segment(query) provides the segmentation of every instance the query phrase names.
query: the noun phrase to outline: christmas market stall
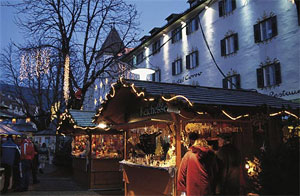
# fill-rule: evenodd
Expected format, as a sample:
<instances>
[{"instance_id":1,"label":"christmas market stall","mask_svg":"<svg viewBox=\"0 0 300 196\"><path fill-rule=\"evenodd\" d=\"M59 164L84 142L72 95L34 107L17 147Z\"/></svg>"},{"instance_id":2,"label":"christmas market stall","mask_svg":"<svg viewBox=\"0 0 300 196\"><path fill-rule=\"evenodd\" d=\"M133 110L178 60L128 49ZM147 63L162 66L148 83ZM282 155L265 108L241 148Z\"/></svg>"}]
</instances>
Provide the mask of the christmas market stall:
<instances>
[{"instance_id":1,"label":"christmas market stall","mask_svg":"<svg viewBox=\"0 0 300 196\"><path fill-rule=\"evenodd\" d=\"M119 161L123 159L123 133L119 131L109 129L101 128L92 123L92 119L95 115L95 112L76 110L66 110L60 117L59 133L73 137L72 138L71 151L73 159L72 160L73 172L74 180L90 189L122 189L122 174L119 170Z\"/></svg>"},{"instance_id":2,"label":"christmas market stall","mask_svg":"<svg viewBox=\"0 0 300 196\"><path fill-rule=\"evenodd\" d=\"M214 149L218 148L217 136L230 133L233 138L243 157L247 156L258 146L265 142L273 149L280 144L280 123L282 116L287 115L298 120L299 105L283 100L260 94L254 91L240 90L233 90L194 86L131 80L127 80L120 78L116 83L112 84L110 92L106 97L95 117L95 124L104 124L125 133L124 159L120 162L123 169L123 177L125 188L125 195L176 195L176 172L180 164L181 159L188 147L188 133L195 132L203 136Z\"/></svg>"}]
</instances>

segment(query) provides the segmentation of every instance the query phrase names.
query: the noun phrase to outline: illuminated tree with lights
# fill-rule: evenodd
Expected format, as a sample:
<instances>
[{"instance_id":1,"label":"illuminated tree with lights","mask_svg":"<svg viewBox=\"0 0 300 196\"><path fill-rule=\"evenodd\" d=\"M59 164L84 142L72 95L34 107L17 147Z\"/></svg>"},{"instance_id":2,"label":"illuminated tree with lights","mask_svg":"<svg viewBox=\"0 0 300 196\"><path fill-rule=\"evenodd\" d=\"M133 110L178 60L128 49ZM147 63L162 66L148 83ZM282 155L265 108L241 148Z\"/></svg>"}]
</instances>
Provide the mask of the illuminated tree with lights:
<instances>
[{"instance_id":1,"label":"illuminated tree with lights","mask_svg":"<svg viewBox=\"0 0 300 196\"><path fill-rule=\"evenodd\" d=\"M73 107L72 104L75 97L75 93L77 89L81 89L81 99L78 108L83 102L88 88L94 83L97 78L101 77L115 61L119 56L116 54L102 63L100 68L95 59L100 50L107 35L113 27L117 29L125 46L119 49L119 53L134 43L137 36L137 13L134 6L126 3L124 0L65 0L56 1L52 0L47 1L35 0L22 0L15 3L7 2L6 6L12 6L17 9L18 13L17 18L17 24L24 32L28 42L33 43L38 42L37 47L44 47L51 48L58 56L58 63L56 69L56 77L54 78L57 88L62 88L66 80L61 80L66 71L64 66L66 57L70 56L69 73L69 107ZM35 40L32 40L33 36Z\"/></svg>"}]
</instances>

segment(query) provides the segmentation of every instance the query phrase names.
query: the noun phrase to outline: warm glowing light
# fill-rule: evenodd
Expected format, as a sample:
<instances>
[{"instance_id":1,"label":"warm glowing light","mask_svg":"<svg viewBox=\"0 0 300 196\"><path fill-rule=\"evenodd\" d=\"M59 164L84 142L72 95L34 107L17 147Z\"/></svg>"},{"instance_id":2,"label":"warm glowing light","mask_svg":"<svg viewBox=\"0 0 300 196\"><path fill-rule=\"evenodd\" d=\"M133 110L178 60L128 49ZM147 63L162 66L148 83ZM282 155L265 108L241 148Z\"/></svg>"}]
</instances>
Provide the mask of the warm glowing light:
<instances>
[{"instance_id":1,"label":"warm glowing light","mask_svg":"<svg viewBox=\"0 0 300 196\"><path fill-rule=\"evenodd\" d=\"M165 98L163 95L162 98L163 100L169 102L173 100L178 98L182 98L186 100L190 106L193 106L192 102L189 101L189 99L182 95L177 95L173 97L168 99L169 98Z\"/></svg>"},{"instance_id":2,"label":"warm glowing light","mask_svg":"<svg viewBox=\"0 0 300 196\"><path fill-rule=\"evenodd\" d=\"M13 124L17 123L16 122L16 118L13 118L12 121Z\"/></svg>"},{"instance_id":3,"label":"warm glowing light","mask_svg":"<svg viewBox=\"0 0 300 196\"><path fill-rule=\"evenodd\" d=\"M28 123L32 120L30 118L26 118L26 123Z\"/></svg>"},{"instance_id":4,"label":"warm glowing light","mask_svg":"<svg viewBox=\"0 0 300 196\"><path fill-rule=\"evenodd\" d=\"M70 60L68 55L67 55L65 60L64 73L64 88L63 86L64 93L64 97L66 104L67 104L69 97L69 72Z\"/></svg>"},{"instance_id":5,"label":"warm glowing light","mask_svg":"<svg viewBox=\"0 0 300 196\"><path fill-rule=\"evenodd\" d=\"M96 126L102 129L108 128L107 127L107 125L105 123L101 123Z\"/></svg>"},{"instance_id":6,"label":"warm glowing light","mask_svg":"<svg viewBox=\"0 0 300 196\"><path fill-rule=\"evenodd\" d=\"M236 120L244 117L248 117L249 115L250 114L241 115L237 117L233 117L231 116L223 110L222 109L222 113L232 120Z\"/></svg>"},{"instance_id":7,"label":"warm glowing light","mask_svg":"<svg viewBox=\"0 0 300 196\"><path fill-rule=\"evenodd\" d=\"M146 80L147 76L147 75L155 73L155 70L148 68L137 68L130 71L134 74L136 74L140 76L140 80Z\"/></svg>"},{"instance_id":8,"label":"warm glowing light","mask_svg":"<svg viewBox=\"0 0 300 196\"><path fill-rule=\"evenodd\" d=\"M245 168L248 169L250 168L249 164L245 164Z\"/></svg>"}]
</instances>

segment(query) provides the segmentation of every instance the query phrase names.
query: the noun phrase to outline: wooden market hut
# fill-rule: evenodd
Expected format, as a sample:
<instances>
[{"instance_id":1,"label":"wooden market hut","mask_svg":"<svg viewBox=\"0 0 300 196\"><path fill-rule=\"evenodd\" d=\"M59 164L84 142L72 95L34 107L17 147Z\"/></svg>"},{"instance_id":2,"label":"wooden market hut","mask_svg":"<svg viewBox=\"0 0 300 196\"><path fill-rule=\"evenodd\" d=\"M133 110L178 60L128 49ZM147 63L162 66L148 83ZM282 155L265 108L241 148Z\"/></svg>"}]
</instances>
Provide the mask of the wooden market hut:
<instances>
[{"instance_id":1,"label":"wooden market hut","mask_svg":"<svg viewBox=\"0 0 300 196\"><path fill-rule=\"evenodd\" d=\"M78 110L67 110L61 115L58 129L59 133L73 137L72 148L72 157L73 177L75 181L89 189L99 189L103 190L108 189L122 189L123 186L122 181L122 174L120 171L119 161L123 159L123 133L115 130L99 128L92 122L95 112ZM116 148L121 148L115 152Z\"/></svg>"},{"instance_id":2,"label":"wooden market hut","mask_svg":"<svg viewBox=\"0 0 300 196\"><path fill-rule=\"evenodd\" d=\"M272 148L276 148L281 142L280 134L281 128L280 124L282 115L288 115L295 119L299 120L299 105L282 99L276 98L261 94L255 91L243 90L232 90L217 88L152 82L146 81L126 80L121 78L118 82L112 85L111 90L106 99L97 112L95 120L97 124L101 123L105 123L119 130L124 130L126 143L125 152L125 159L121 163L123 167L123 179L125 182L125 195L176 195L176 166L178 169L182 155L182 144L186 138L186 133L191 129L201 130L201 134L205 135L207 140L214 141L217 134L224 132L235 132L235 143L244 157L250 153L261 144L261 138L266 139L267 137L268 145ZM173 135L175 142L175 156L176 164L165 167L165 165L157 166L161 163L145 158L132 158L129 148L129 142L134 136L130 136L130 130L134 130L136 133L152 126L157 130L162 129L166 129Z\"/></svg>"}]
</instances>

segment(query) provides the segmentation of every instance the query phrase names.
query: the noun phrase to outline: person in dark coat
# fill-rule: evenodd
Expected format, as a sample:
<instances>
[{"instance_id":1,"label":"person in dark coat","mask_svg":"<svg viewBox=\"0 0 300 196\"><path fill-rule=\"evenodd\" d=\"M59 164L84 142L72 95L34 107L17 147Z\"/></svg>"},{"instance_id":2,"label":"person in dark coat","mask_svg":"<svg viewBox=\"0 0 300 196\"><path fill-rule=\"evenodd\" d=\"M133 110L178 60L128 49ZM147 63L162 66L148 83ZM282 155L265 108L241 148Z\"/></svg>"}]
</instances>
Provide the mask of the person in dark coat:
<instances>
[{"instance_id":1,"label":"person in dark coat","mask_svg":"<svg viewBox=\"0 0 300 196\"><path fill-rule=\"evenodd\" d=\"M219 171L220 169L219 178L219 182L217 188L217 193L221 195L239 195L242 184L240 184L242 181L241 176L243 176L241 166L241 157L240 152L231 142L231 135L229 134L222 134L224 135L220 135L219 140L218 138L220 148L217 153L217 155L219 163Z\"/></svg>"},{"instance_id":2,"label":"person in dark coat","mask_svg":"<svg viewBox=\"0 0 300 196\"><path fill-rule=\"evenodd\" d=\"M213 150L207 145L207 141L203 139L198 137L194 143L189 149L188 151L184 156L181 162L178 172L177 186L177 190L181 192L185 192L187 196L191 196L198 195L196 196L205 195L211 195L215 193L215 177L217 170L216 157Z\"/></svg>"},{"instance_id":3,"label":"person in dark coat","mask_svg":"<svg viewBox=\"0 0 300 196\"><path fill-rule=\"evenodd\" d=\"M15 176L13 175L12 175L14 170L13 169L16 164L18 164L17 158L20 157L20 150L16 144L15 144L11 135L8 135L7 137L7 141L2 144L2 152L1 163L1 167L5 168L5 177L3 190L1 192L2 194L6 193L8 189L11 176ZM13 179L13 183L15 180L16 179Z\"/></svg>"},{"instance_id":4,"label":"person in dark coat","mask_svg":"<svg viewBox=\"0 0 300 196\"><path fill-rule=\"evenodd\" d=\"M33 145L34 145L34 149L36 153L32 161L32 172L33 184L36 184L40 182L37 178L37 174L39 166L39 153L38 142L34 142Z\"/></svg>"}]
</instances>

